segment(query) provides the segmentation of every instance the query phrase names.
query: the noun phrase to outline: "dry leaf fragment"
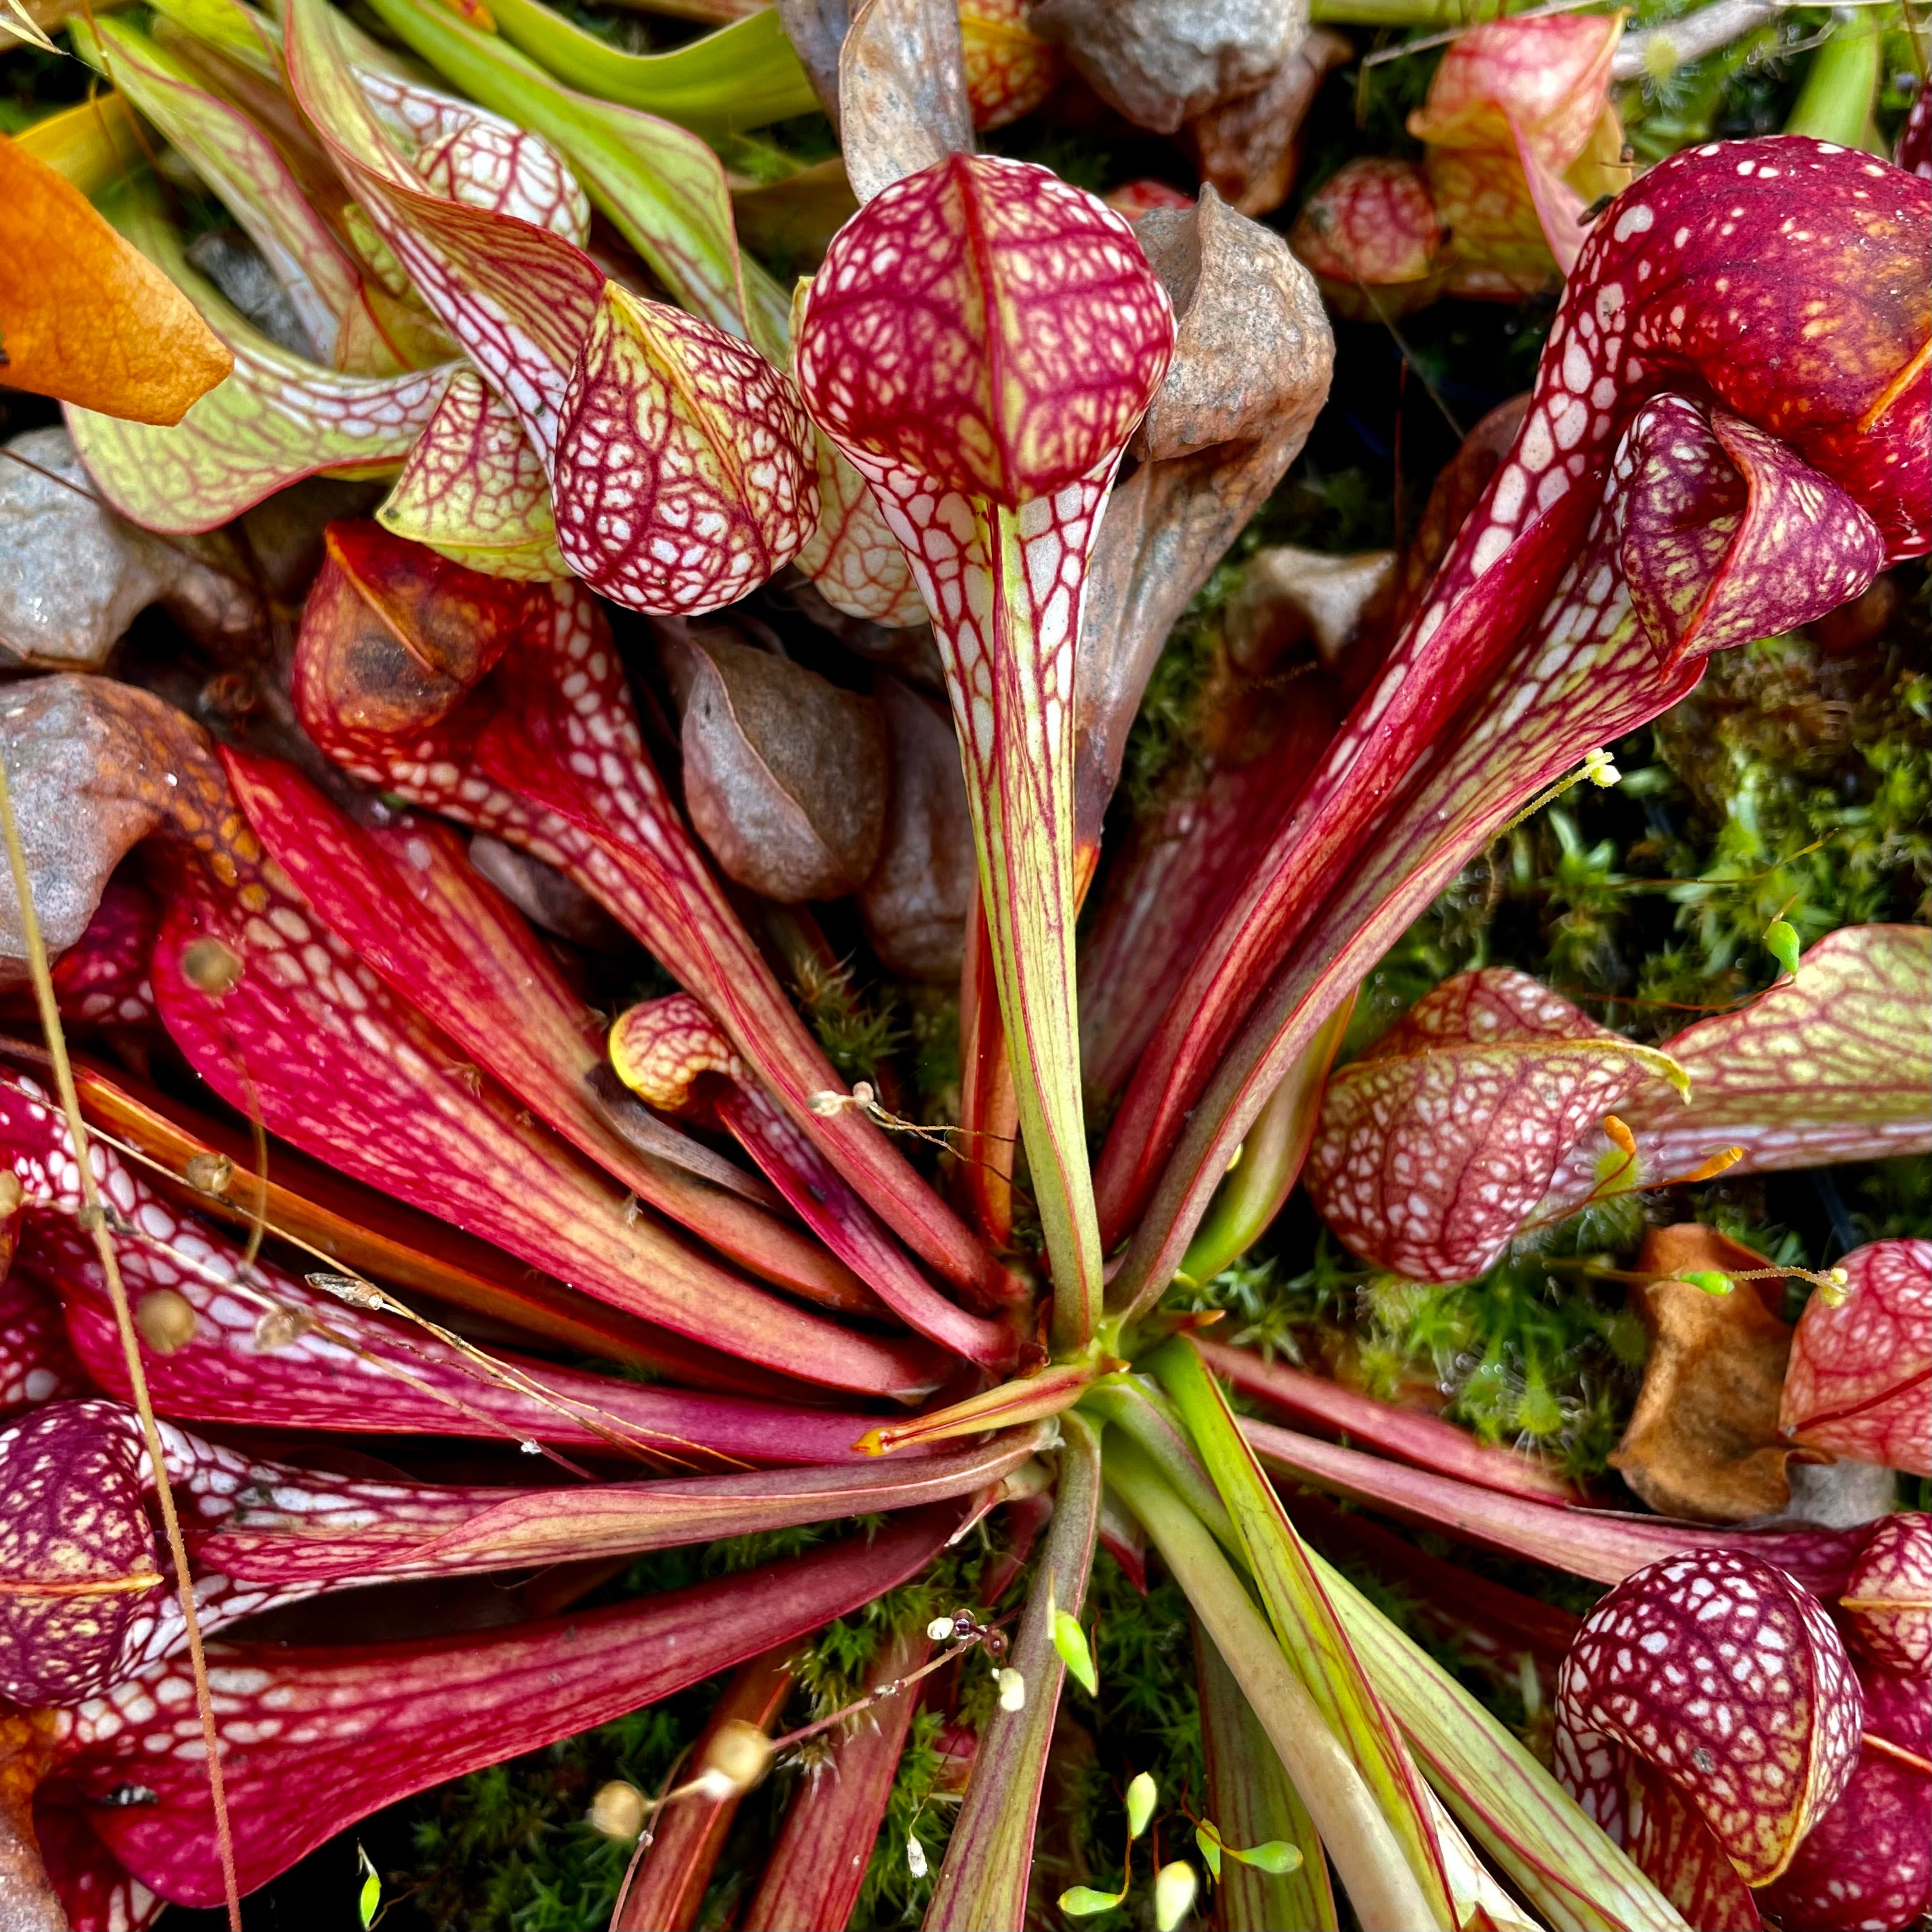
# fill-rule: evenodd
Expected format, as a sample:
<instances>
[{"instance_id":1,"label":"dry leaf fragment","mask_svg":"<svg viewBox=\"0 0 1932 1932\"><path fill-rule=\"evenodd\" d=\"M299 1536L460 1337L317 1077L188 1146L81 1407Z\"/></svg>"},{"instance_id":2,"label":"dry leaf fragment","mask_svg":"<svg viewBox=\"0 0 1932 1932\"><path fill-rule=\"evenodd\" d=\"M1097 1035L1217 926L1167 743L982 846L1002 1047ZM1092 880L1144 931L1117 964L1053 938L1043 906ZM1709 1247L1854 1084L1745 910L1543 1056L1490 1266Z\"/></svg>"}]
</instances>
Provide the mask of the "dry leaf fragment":
<instances>
[{"instance_id":1,"label":"dry leaf fragment","mask_svg":"<svg viewBox=\"0 0 1932 1932\"><path fill-rule=\"evenodd\" d=\"M146 800L161 788L174 746L193 736L193 728L178 712L146 692L105 679L64 674L13 685L0 704L0 742L34 904L50 954L57 956L83 937L112 872L128 851L154 828L157 814ZM23 986L28 979L18 903L10 876L0 872L0 992Z\"/></svg>"},{"instance_id":2,"label":"dry leaf fragment","mask_svg":"<svg viewBox=\"0 0 1932 1932\"><path fill-rule=\"evenodd\" d=\"M1306 639L1325 668L1339 668L1367 620L1389 601L1398 567L1396 552L1384 550L1338 556L1286 545L1261 549L1251 558L1226 610L1225 634L1231 658L1238 668L1254 673L1271 666L1294 646Z\"/></svg>"},{"instance_id":3,"label":"dry leaf fragment","mask_svg":"<svg viewBox=\"0 0 1932 1932\"><path fill-rule=\"evenodd\" d=\"M1638 1268L1654 1279L1634 1292L1634 1304L1652 1339L1640 1394L1622 1442L1609 1460L1638 1496L1659 1513L1704 1522L1736 1522L1784 1512L1791 1497L1785 1466L1792 1451L1778 1432L1779 1406L1793 1330L1774 1310L1783 1290L1780 1281L1736 1281L1728 1294L1715 1294L1682 1277L1712 1271L1747 1272L1763 1269L1764 1258L1700 1223L1654 1229L1646 1238Z\"/></svg>"},{"instance_id":4,"label":"dry leaf fragment","mask_svg":"<svg viewBox=\"0 0 1932 1932\"><path fill-rule=\"evenodd\" d=\"M973 152L973 117L968 92L958 14L952 0L868 0L852 20L838 61L844 167L861 203L893 182L936 164L950 154Z\"/></svg>"},{"instance_id":5,"label":"dry leaf fragment","mask_svg":"<svg viewBox=\"0 0 1932 1932\"><path fill-rule=\"evenodd\" d=\"M1170 0L1045 0L1031 11L1028 24L1040 37L1064 44L1073 65L1107 102L1138 125L1168 134L1222 102L1260 87L1285 64L1306 32L1306 8L1301 0L1198 0L1180 7Z\"/></svg>"},{"instance_id":6,"label":"dry leaf fragment","mask_svg":"<svg viewBox=\"0 0 1932 1932\"><path fill-rule=\"evenodd\" d=\"M1153 209L1136 224L1135 233L1169 296L1177 319L1176 347L1168 375L1127 448L1132 468L1113 491L1089 574L1076 682L1080 743L1076 809L1082 842L1094 839L1119 772L1127 733L1154 664L1175 620L1300 448L1328 392L1334 343L1313 281L1277 235L1234 212L1208 186L1192 208Z\"/></svg>"},{"instance_id":7,"label":"dry leaf fragment","mask_svg":"<svg viewBox=\"0 0 1932 1932\"><path fill-rule=\"evenodd\" d=\"M666 642L684 692L682 733L686 806L693 825L728 875L764 896L785 903L843 896L858 890L878 860L884 824L888 754L877 709L869 698L841 690L802 666L734 640L722 632L707 632Z\"/></svg>"},{"instance_id":8,"label":"dry leaf fragment","mask_svg":"<svg viewBox=\"0 0 1932 1932\"><path fill-rule=\"evenodd\" d=\"M1298 170L1300 128L1327 74L1354 57L1352 44L1339 34L1319 28L1310 32L1269 78L1256 89L1217 105L1187 124L1203 176L1240 212L1256 217L1273 212L1286 199Z\"/></svg>"},{"instance_id":9,"label":"dry leaf fragment","mask_svg":"<svg viewBox=\"0 0 1932 1932\"><path fill-rule=\"evenodd\" d=\"M50 670L99 670L139 611L160 602L196 638L217 643L252 636L265 620L260 602L242 574L239 557L222 536L162 540L124 520L100 502L64 428L46 427L11 438L0 455L0 664Z\"/></svg>"},{"instance_id":10,"label":"dry leaf fragment","mask_svg":"<svg viewBox=\"0 0 1932 1932\"><path fill-rule=\"evenodd\" d=\"M0 136L0 344L7 384L117 417L165 426L178 422L190 406L230 374L233 359L190 302L162 272L117 234L73 185L10 139Z\"/></svg>"},{"instance_id":11,"label":"dry leaf fragment","mask_svg":"<svg viewBox=\"0 0 1932 1932\"><path fill-rule=\"evenodd\" d=\"M978 876L969 809L953 726L945 710L895 678L881 676L874 689L889 748L891 776L884 837L878 860L859 895L859 908L870 946L888 970L909 977L941 982L956 980L961 970L967 920L974 904Z\"/></svg>"}]
</instances>

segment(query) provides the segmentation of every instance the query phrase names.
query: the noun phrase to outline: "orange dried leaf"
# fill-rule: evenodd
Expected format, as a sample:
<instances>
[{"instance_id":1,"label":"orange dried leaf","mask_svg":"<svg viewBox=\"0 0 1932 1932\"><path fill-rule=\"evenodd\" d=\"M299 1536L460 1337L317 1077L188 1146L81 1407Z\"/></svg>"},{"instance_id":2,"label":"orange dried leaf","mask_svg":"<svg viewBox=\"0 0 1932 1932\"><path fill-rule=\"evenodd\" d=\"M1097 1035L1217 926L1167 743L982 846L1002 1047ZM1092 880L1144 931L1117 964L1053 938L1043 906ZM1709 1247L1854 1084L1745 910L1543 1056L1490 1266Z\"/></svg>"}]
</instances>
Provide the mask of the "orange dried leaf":
<instances>
[{"instance_id":1,"label":"orange dried leaf","mask_svg":"<svg viewBox=\"0 0 1932 1932\"><path fill-rule=\"evenodd\" d=\"M11 140L0 136L0 346L4 349L4 380L10 386L54 397L107 415L163 425L177 423L190 405L226 377L233 364L230 354L172 281L115 232L73 184Z\"/></svg>"},{"instance_id":2,"label":"orange dried leaf","mask_svg":"<svg viewBox=\"0 0 1932 1932\"><path fill-rule=\"evenodd\" d=\"M1659 1512L1699 1521L1739 1521L1782 1510L1790 1500L1786 1467L1791 1450L1778 1432L1779 1406L1793 1331L1774 1310L1778 1282L1735 1280L1727 1294L1712 1295L1686 1276L1702 1273L1742 1274L1763 1269L1764 1258L1700 1224L1654 1229L1646 1237L1639 1268L1654 1278L1636 1292L1636 1304L1652 1338L1641 1393L1627 1432L1610 1460L1636 1493Z\"/></svg>"}]
</instances>

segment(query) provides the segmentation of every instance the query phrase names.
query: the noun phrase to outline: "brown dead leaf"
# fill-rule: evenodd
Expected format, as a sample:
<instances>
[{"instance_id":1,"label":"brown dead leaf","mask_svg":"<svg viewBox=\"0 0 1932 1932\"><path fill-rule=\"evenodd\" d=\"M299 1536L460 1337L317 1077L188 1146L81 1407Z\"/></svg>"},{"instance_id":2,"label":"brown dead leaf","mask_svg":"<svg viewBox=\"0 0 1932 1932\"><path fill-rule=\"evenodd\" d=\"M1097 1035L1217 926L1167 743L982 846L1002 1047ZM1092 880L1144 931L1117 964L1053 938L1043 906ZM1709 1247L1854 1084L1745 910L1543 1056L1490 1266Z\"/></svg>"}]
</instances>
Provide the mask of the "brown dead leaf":
<instances>
[{"instance_id":1,"label":"brown dead leaf","mask_svg":"<svg viewBox=\"0 0 1932 1932\"><path fill-rule=\"evenodd\" d=\"M1282 67L1307 30L1306 0L1193 0L1184 7L1168 0L1041 0L1028 16L1028 26L1041 38L1064 44L1073 65L1100 95L1127 118L1156 133L1171 134L1220 104L1260 87Z\"/></svg>"},{"instance_id":2,"label":"brown dead leaf","mask_svg":"<svg viewBox=\"0 0 1932 1932\"><path fill-rule=\"evenodd\" d=\"M721 629L677 635L664 626L658 632L682 704L682 742L686 806L693 825L729 878L782 904L839 897L855 892L874 869L884 830L888 754L877 708L870 698L841 690L805 667L736 640Z\"/></svg>"},{"instance_id":3,"label":"brown dead leaf","mask_svg":"<svg viewBox=\"0 0 1932 1932\"><path fill-rule=\"evenodd\" d=\"M64 674L13 684L0 722L0 742L32 896L49 954L58 957L86 933L115 866L158 822L154 800L184 748L202 743L200 734L180 712L146 692L103 677ZM10 873L0 869L0 992L25 985L28 976L18 902Z\"/></svg>"},{"instance_id":4,"label":"brown dead leaf","mask_svg":"<svg viewBox=\"0 0 1932 1932\"><path fill-rule=\"evenodd\" d=\"M1793 1452L1779 1436L1779 1407L1793 1331L1776 1311L1782 1288L1778 1280L1735 1282L1729 1294L1714 1295L1679 1276L1696 1271L1751 1271L1766 1266L1762 1258L1701 1224L1687 1224L1651 1231L1642 1250L1639 1270L1657 1278L1634 1290L1634 1302L1652 1339L1640 1395L1622 1442L1609 1460L1639 1496L1660 1513L1703 1522L1737 1522L1784 1512L1791 1501L1786 1464Z\"/></svg>"},{"instance_id":5,"label":"brown dead leaf","mask_svg":"<svg viewBox=\"0 0 1932 1932\"><path fill-rule=\"evenodd\" d=\"M170 426L232 370L232 356L172 281L118 235L66 179L11 140L0 135L0 347L7 358L0 370L8 385L136 422Z\"/></svg>"},{"instance_id":6,"label":"brown dead leaf","mask_svg":"<svg viewBox=\"0 0 1932 1932\"><path fill-rule=\"evenodd\" d=\"M1262 548L1250 559L1225 612L1224 634L1230 658L1238 670L1254 676L1266 675L1295 646L1306 640L1325 669L1340 667L1366 621L1390 599L1397 565L1395 552L1376 551L1340 556L1287 545Z\"/></svg>"},{"instance_id":7,"label":"brown dead leaf","mask_svg":"<svg viewBox=\"0 0 1932 1932\"><path fill-rule=\"evenodd\" d=\"M1298 165L1301 126L1328 72L1354 58L1353 44L1339 34L1319 28L1312 31L1260 87L1214 106L1187 124L1202 176L1238 212L1255 217L1280 208L1293 185Z\"/></svg>"},{"instance_id":8,"label":"brown dead leaf","mask_svg":"<svg viewBox=\"0 0 1932 1932\"><path fill-rule=\"evenodd\" d=\"M877 864L859 896L859 908L869 944L888 970L912 978L941 982L957 981L963 958L966 922L974 904L978 877L970 815L954 728L947 710L891 676L880 676L874 692L890 750L891 778L884 838Z\"/></svg>"},{"instance_id":9,"label":"brown dead leaf","mask_svg":"<svg viewBox=\"0 0 1932 1932\"><path fill-rule=\"evenodd\" d=\"M1127 733L1154 664L1174 621L1300 448L1329 390L1334 340L1313 280L1276 234L1234 212L1208 186L1193 208L1150 211L1134 230L1174 306L1178 343L1168 374L1128 448L1132 468L1112 494L1090 571L1076 676L1079 708L1076 814L1082 839L1093 839L1118 777Z\"/></svg>"},{"instance_id":10,"label":"brown dead leaf","mask_svg":"<svg viewBox=\"0 0 1932 1932\"><path fill-rule=\"evenodd\" d=\"M853 17L839 58L840 121L845 171L861 203L896 181L941 161L950 154L974 152L974 133L958 11L954 0L868 0Z\"/></svg>"}]
</instances>

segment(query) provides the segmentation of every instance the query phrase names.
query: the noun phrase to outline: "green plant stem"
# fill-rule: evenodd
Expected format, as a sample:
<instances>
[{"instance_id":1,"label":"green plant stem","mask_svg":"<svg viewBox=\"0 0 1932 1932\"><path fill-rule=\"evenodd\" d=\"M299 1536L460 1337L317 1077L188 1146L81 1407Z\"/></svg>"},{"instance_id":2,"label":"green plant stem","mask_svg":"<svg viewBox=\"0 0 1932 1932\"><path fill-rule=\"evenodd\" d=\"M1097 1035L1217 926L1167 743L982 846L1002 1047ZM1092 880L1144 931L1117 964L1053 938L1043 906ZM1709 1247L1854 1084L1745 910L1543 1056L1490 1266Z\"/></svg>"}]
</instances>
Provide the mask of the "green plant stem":
<instances>
[{"instance_id":1,"label":"green plant stem","mask_svg":"<svg viewBox=\"0 0 1932 1932\"><path fill-rule=\"evenodd\" d=\"M1225 1858L1216 1900L1216 1922L1228 1932L1276 1932L1286 1927L1306 1928L1306 1932L1335 1932L1339 1923L1328 1865L1311 1818L1250 1704L1197 1616L1192 1630L1210 1817L1227 1842L1246 1846L1278 1840L1292 1844L1302 1852L1302 1864L1293 1871L1276 1874Z\"/></svg>"},{"instance_id":2,"label":"green plant stem","mask_svg":"<svg viewBox=\"0 0 1932 1932\"><path fill-rule=\"evenodd\" d=\"M1292 1780L1336 1869L1364 1932L1414 1932L1444 1922L1414 1879L1403 1848L1370 1790L1286 1660L1244 1586L1205 1526L1186 1506L1139 1446L1122 1435L1109 1439L1106 1455L1106 1480L1144 1526L1240 1686Z\"/></svg>"},{"instance_id":3,"label":"green plant stem","mask_svg":"<svg viewBox=\"0 0 1932 1932\"><path fill-rule=\"evenodd\" d=\"M1346 1750L1387 1817L1426 1914L1406 1921L1410 1932L1432 1924L1452 1929L1458 1924L1424 1784L1390 1714L1367 1676L1315 1571L1312 1562L1190 1339L1180 1335L1154 1352L1144 1364L1173 1400L1211 1480L1231 1514L1279 1642L1324 1721Z\"/></svg>"},{"instance_id":4,"label":"green plant stem","mask_svg":"<svg viewBox=\"0 0 1932 1932\"><path fill-rule=\"evenodd\" d=\"M1318 1556L1316 1568L1356 1648L1391 1708L1430 1779L1452 1812L1555 1932L1678 1932L1680 1916L1633 1861L1580 1809L1520 1741L1466 1688L1383 1616L1342 1576Z\"/></svg>"},{"instance_id":5,"label":"green plant stem","mask_svg":"<svg viewBox=\"0 0 1932 1932\"><path fill-rule=\"evenodd\" d=\"M1239 1159L1223 1180L1184 1257L1180 1272L1196 1283L1210 1280L1243 1253L1274 1220L1298 1178L1312 1138L1328 1075L1354 1008L1353 995L1337 1007L1298 1059L1245 1137Z\"/></svg>"},{"instance_id":6,"label":"green plant stem","mask_svg":"<svg viewBox=\"0 0 1932 1932\"><path fill-rule=\"evenodd\" d=\"M1023 1924L1039 1801L1065 1669L1054 1642L1053 1613L1056 1608L1077 1618L1084 1603L1096 1537L1100 1493L1100 1427L1071 1411L1064 1416L1054 1514L1010 1661L1024 1681L1024 1702L1018 1712L998 1712L981 1733L974 1771L923 1923L927 1932L1002 1932Z\"/></svg>"},{"instance_id":7,"label":"green plant stem","mask_svg":"<svg viewBox=\"0 0 1932 1932\"><path fill-rule=\"evenodd\" d=\"M1138 1376L1116 1376L1095 1383L1080 1404L1084 1412L1098 1415L1133 1438L1190 1510L1204 1523L1236 1562L1246 1564L1245 1550L1219 1493L1201 1463L1183 1424L1160 1391Z\"/></svg>"},{"instance_id":8,"label":"green plant stem","mask_svg":"<svg viewBox=\"0 0 1932 1932\"><path fill-rule=\"evenodd\" d=\"M1814 53L1798 100L1786 124L1786 134L1809 136L1853 148L1866 147L1870 136L1872 110L1880 74L1881 38L1877 9L1869 9L1854 16L1837 16L1828 37Z\"/></svg>"}]
</instances>

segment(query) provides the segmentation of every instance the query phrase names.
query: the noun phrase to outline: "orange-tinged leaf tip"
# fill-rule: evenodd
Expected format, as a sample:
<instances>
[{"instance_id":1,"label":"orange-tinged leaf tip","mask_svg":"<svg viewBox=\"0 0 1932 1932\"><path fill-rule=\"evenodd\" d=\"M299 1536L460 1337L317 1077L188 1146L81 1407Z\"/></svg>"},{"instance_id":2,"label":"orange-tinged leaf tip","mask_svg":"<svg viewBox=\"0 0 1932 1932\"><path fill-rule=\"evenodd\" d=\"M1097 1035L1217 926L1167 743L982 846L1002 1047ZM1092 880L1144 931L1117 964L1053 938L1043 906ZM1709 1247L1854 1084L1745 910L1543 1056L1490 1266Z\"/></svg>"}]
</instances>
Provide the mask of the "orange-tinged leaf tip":
<instances>
[{"instance_id":1,"label":"orange-tinged leaf tip","mask_svg":"<svg viewBox=\"0 0 1932 1932\"><path fill-rule=\"evenodd\" d=\"M7 383L114 416L167 426L178 422L190 405L225 379L234 366L229 351L169 278L116 233L63 176L10 139L0 136L0 342Z\"/></svg>"}]
</instances>

